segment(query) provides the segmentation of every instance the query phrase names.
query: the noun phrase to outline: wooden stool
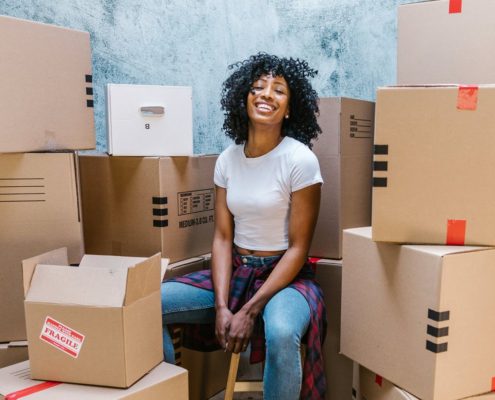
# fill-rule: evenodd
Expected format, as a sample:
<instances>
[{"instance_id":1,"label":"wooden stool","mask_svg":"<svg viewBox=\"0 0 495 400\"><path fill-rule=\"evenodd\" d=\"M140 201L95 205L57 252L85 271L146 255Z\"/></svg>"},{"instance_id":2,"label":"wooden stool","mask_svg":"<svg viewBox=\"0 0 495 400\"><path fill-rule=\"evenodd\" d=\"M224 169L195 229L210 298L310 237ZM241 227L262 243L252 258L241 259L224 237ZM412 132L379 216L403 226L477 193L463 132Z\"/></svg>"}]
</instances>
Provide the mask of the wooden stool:
<instances>
[{"instance_id":1,"label":"wooden stool","mask_svg":"<svg viewBox=\"0 0 495 400\"><path fill-rule=\"evenodd\" d=\"M232 353L227 382L225 391L225 395L224 400L233 400L233 396L235 392L263 392L263 380L253 381L237 381L237 374L239 365L240 357L240 353ZM305 353L306 349L304 345L301 345L301 362L304 367Z\"/></svg>"}]
</instances>

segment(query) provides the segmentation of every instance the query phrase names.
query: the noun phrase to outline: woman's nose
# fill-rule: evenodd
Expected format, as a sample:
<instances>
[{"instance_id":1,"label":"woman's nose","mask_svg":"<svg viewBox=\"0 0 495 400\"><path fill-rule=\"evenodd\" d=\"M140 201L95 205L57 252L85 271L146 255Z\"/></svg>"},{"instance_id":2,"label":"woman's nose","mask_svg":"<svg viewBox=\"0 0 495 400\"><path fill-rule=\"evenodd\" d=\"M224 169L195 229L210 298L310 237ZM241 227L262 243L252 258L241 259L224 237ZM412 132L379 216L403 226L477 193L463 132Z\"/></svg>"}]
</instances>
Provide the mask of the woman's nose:
<instances>
[{"instance_id":1,"label":"woman's nose","mask_svg":"<svg viewBox=\"0 0 495 400\"><path fill-rule=\"evenodd\" d=\"M261 93L261 96L267 98L272 98L273 96L273 90L271 86L272 85L266 85L268 86L264 87Z\"/></svg>"}]
</instances>

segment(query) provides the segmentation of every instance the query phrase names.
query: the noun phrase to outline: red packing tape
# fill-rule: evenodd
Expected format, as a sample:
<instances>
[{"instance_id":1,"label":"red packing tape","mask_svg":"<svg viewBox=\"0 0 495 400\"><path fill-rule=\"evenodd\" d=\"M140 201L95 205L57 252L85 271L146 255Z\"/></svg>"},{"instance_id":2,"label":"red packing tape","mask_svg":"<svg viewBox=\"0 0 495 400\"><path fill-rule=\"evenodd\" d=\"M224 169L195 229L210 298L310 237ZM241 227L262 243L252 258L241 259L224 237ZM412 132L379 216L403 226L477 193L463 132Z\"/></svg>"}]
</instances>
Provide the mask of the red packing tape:
<instances>
[{"instance_id":1,"label":"red packing tape","mask_svg":"<svg viewBox=\"0 0 495 400\"><path fill-rule=\"evenodd\" d=\"M464 245L465 241L466 229L466 220L447 220L447 232L446 245Z\"/></svg>"},{"instance_id":2,"label":"red packing tape","mask_svg":"<svg viewBox=\"0 0 495 400\"><path fill-rule=\"evenodd\" d=\"M449 5L449 13L461 13L462 11L462 0L450 0Z\"/></svg>"},{"instance_id":3,"label":"red packing tape","mask_svg":"<svg viewBox=\"0 0 495 400\"><path fill-rule=\"evenodd\" d=\"M479 86L459 86L458 92L457 103L457 108L461 110L476 110L477 106Z\"/></svg>"},{"instance_id":4,"label":"red packing tape","mask_svg":"<svg viewBox=\"0 0 495 400\"><path fill-rule=\"evenodd\" d=\"M492 377L492 381L491 390L493 393L495 390L495 377Z\"/></svg>"},{"instance_id":5,"label":"red packing tape","mask_svg":"<svg viewBox=\"0 0 495 400\"><path fill-rule=\"evenodd\" d=\"M376 373L375 379L375 383L379 385L381 388L383 381L383 380L382 376L381 376L377 374Z\"/></svg>"},{"instance_id":6,"label":"red packing tape","mask_svg":"<svg viewBox=\"0 0 495 400\"><path fill-rule=\"evenodd\" d=\"M308 259L310 263L316 264L317 262L321 260L321 258L315 257L309 257Z\"/></svg>"},{"instance_id":7,"label":"red packing tape","mask_svg":"<svg viewBox=\"0 0 495 400\"><path fill-rule=\"evenodd\" d=\"M22 398L30 395L34 393L42 391L61 384L61 382L55 382L47 381L49 382L45 382L14 392L10 393L5 396L5 400L14 400Z\"/></svg>"}]
</instances>

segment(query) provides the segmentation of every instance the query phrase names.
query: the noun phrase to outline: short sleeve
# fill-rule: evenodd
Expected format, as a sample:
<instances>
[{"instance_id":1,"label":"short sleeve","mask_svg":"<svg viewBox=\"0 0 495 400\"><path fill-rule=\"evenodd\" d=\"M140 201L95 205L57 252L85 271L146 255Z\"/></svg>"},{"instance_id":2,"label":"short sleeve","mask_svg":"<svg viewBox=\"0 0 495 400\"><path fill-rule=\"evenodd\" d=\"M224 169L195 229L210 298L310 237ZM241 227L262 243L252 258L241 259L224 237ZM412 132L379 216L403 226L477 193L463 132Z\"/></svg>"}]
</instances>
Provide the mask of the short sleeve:
<instances>
[{"instance_id":1,"label":"short sleeve","mask_svg":"<svg viewBox=\"0 0 495 400\"><path fill-rule=\"evenodd\" d=\"M300 147L294 152L291 173L291 193L317 183L323 183L318 160L315 154L307 147Z\"/></svg>"},{"instance_id":2,"label":"short sleeve","mask_svg":"<svg viewBox=\"0 0 495 400\"><path fill-rule=\"evenodd\" d=\"M225 166L224 168L225 161L224 159L225 157L223 152L217 159L215 166L214 173L214 184L220 187L225 188L227 187L227 181L225 173Z\"/></svg>"}]
</instances>

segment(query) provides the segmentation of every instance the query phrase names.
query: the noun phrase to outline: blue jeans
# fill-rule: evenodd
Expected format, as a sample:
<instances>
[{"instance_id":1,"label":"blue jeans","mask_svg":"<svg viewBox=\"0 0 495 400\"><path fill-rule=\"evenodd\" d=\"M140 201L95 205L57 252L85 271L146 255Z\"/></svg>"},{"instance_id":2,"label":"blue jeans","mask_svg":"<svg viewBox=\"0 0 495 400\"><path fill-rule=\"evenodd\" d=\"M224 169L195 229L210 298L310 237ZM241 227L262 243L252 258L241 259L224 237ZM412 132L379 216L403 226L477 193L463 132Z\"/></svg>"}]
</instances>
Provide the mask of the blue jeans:
<instances>
[{"instance_id":1,"label":"blue jeans","mask_svg":"<svg viewBox=\"0 0 495 400\"><path fill-rule=\"evenodd\" d=\"M272 297L263 309L263 317L265 329L266 351L266 358L264 372L264 399L271 400L284 400L299 399L302 381L302 370L300 352L301 340L309 326L310 318L310 308L304 296L293 288L285 288ZM162 297L163 335L164 357L167 362L174 363L174 350L167 324L180 323L211 323L215 321L214 292L184 284L176 282L164 282L161 288Z\"/></svg>"}]
</instances>

